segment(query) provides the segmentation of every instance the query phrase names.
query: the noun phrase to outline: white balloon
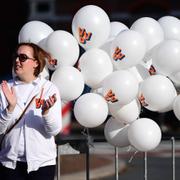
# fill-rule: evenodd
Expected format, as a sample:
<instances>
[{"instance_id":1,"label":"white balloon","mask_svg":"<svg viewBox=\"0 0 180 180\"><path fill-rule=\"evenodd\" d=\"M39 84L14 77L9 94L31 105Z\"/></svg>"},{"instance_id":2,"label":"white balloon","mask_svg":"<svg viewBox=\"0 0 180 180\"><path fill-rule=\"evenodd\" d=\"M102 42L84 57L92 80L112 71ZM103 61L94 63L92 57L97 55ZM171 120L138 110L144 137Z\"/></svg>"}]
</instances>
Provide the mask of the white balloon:
<instances>
[{"instance_id":1,"label":"white balloon","mask_svg":"<svg viewBox=\"0 0 180 180\"><path fill-rule=\"evenodd\" d=\"M59 65L64 66L72 66L77 62L79 55L79 46L77 41L72 34L66 31L60 30L56 30L47 37L46 42L46 50L51 54L53 58L57 60L56 65L49 63L48 62L48 67L52 70L58 69Z\"/></svg>"},{"instance_id":2,"label":"white balloon","mask_svg":"<svg viewBox=\"0 0 180 180\"><path fill-rule=\"evenodd\" d=\"M158 21L162 28L164 32L165 38L165 39L169 39L180 40L180 20L177 18L173 16L165 16L161 17Z\"/></svg>"},{"instance_id":3,"label":"white balloon","mask_svg":"<svg viewBox=\"0 0 180 180\"><path fill-rule=\"evenodd\" d=\"M139 119L138 119L131 124L130 125L128 129L128 138L130 142L131 145L135 147L138 151L144 151L144 152L152 150L156 148L159 144L161 140L162 135L161 130L157 123L151 119L147 118L141 118Z\"/></svg>"},{"instance_id":4,"label":"white balloon","mask_svg":"<svg viewBox=\"0 0 180 180\"><path fill-rule=\"evenodd\" d=\"M102 97L102 87L98 88L93 88L89 91L92 93L95 93L101 95Z\"/></svg>"},{"instance_id":5,"label":"white balloon","mask_svg":"<svg viewBox=\"0 0 180 180\"><path fill-rule=\"evenodd\" d=\"M99 48L105 51L105 53L106 51L111 60L111 46L112 42L114 39L115 38L111 38L109 39L101 46ZM113 70L113 71L117 70L113 63L112 62Z\"/></svg>"},{"instance_id":6,"label":"white balloon","mask_svg":"<svg viewBox=\"0 0 180 180\"><path fill-rule=\"evenodd\" d=\"M141 64L137 64L137 65L132 67L128 69L127 70L133 74L135 76L139 83L142 82L142 81L150 76L150 74L147 68L146 68L142 65Z\"/></svg>"},{"instance_id":7,"label":"white balloon","mask_svg":"<svg viewBox=\"0 0 180 180\"><path fill-rule=\"evenodd\" d=\"M113 105L109 104L109 109L113 117L118 121L122 123L128 124L133 122L134 121L138 118L141 110L141 106L138 100L136 99L133 100L129 103L123 106L111 106Z\"/></svg>"},{"instance_id":8,"label":"white balloon","mask_svg":"<svg viewBox=\"0 0 180 180\"><path fill-rule=\"evenodd\" d=\"M124 105L129 103L134 99L136 98L138 92L138 88L139 88L137 79L128 71L126 70L119 70L113 72L104 79L102 85L102 89L103 95L109 104L110 103L117 103L121 105Z\"/></svg>"},{"instance_id":9,"label":"white balloon","mask_svg":"<svg viewBox=\"0 0 180 180\"><path fill-rule=\"evenodd\" d=\"M111 73L113 72L113 68L112 63L110 58L106 52L100 49L96 48L93 48L87 51L80 57L78 67L83 75L85 82L89 87L93 88L97 88L101 86L101 83L103 79Z\"/></svg>"},{"instance_id":10,"label":"white balloon","mask_svg":"<svg viewBox=\"0 0 180 180\"><path fill-rule=\"evenodd\" d=\"M178 73L173 74L170 76L169 77L173 83L175 88L177 92L177 94L180 94L180 72L176 72Z\"/></svg>"},{"instance_id":11,"label":"white balloon","mask_svg":"<svg viewBox=\"0 0 180 180\"><path fill-rule=\"evenodd\" d=\"M139 32L144 38L146 42L147 49L148 51L158 44L164 40L164 33L162 28L158 22L154 19L150 17L143 17L138 19L132 24L133 25L129 28L132 30Z\"/></svg>"},{"instance_id":12,"label":"white balloon","mask_svg":"<svg viewBox=\"0 0 180 180\"><path fill-rule=\"evenodd\" d=\"M172 82L166 77L162 75L153 75L146 79L142 82L141 83L139 91L139 96L142 96L139 98L143 99L143 101L144 107L152 111L163 111L163 110L168 108L168 110L170 106L172 110L172 106L174 99L177 95L176 89L175 88Z\"/></svg>"},{"instance_id":13,"label":"white balloon","mask_svg":"<svg viewBox=\"0 0 180 180\"><path fill-rule=\"evenodd\" d=\"M46 46L46 42L48 35L47 37L43 39L38 42L38 46L45 50L47 49Z\"/></svg>"},{"instance_id":14,"label":"white balloon","mask_svg":"<svg viewBox=\"0 0 180 180\"><path fill-rule=\"evenodd\" d=\"M19 43L24 42L31 42L37 44L43 39L50 35L54 30L47 24L41 21L33 20L35 21L30 21L24 24L20 30L19 34L18 35L18 41Z\"/></svg>"},{"instance_id":15,"label":"white balloon","mask_svg":"<svg viewBox=\"0 0 180 180\"><path fill-rule=\"evenodd\" d=\"M152 63L152 59L149 60L145 62L141 62L140 65L141 65L147 69L149 70L150 66L151 68Z\"/></svg>"},{"instance_id":16,"label":"white balloon","mask_svg":"<svg viewBox=\"0 0 180 180\"><path fill-rule=\"evenodd\" d=\"M146 53L143 59L144 64L145 63L147 63L151 62L152 65L152 63L153 58L156 58L154 57L156 52L161 44L161 43L165 42L163 40L162 42L156 45L152 48L150 50L146 51Z\"/></svg>"},{"instance_id":17,"label":"white balloon","mask_svg":"<svg viewBox=\"0 0 180 180\"><path fill-rule=\"evenodd\" d=\"M169 77L173 82L175 87L179 88L180 86L180 71L175 73L174 73L169 76Z\"/></svg>"},{"instance_id":18,"label":"white balloon","mask_svg":"<svg viewBox=\"0 0 180 180\"><path fill-rule=\"evenodd\" d=\"M126 30L130 29L124 24L120 22L116 21L114 21L110 22L110 24L111 28L109 37L110 39L115 37L121 32L125 30Z\"/></svg>"},{"instance_id":19,"label":"white balloon","mask_svg":"<svg viewBox=\"0 0 180 180\"><path fill-rule=\"evenodd\" d=\"M74 114L76 119L82 126L90 128L96 127L100 125L106 120L108 113L108 106L106 102L103 97L97 94L93 93L87 93L82 95L76 100L76 101L74 105Z\"/></svg>"},{"instance_id":20,"label":"white balloon","mask_svg":"<svg viewBox=\"0 0 180 180\"><path fill-rule=\"evenodd\" d=\"M173 110L173 103L170 104L170 105L165 108L158 111L159 113L163 113Z\"/></svg>"},{"instance_id":21,"label":"white balloon","mask_svg":"<svg viewBox=\"0 0 180 180\"><path fill-rule=\"evenodd\" d=\"M173 105L173 111L177 119L180 120L180 95L178 95L175 99Z\"/></svg>"},{"instance_id":22,"label":"white balloon","mask_svg":"<svg viewBox=\"0 0 180 180\"><path fill-rule=\"evenodd\" d=\"M52 75L51 80L58 88L61 95L61 98L66 101L70 101L74 100L79 97L82 93L84 89L84 80L82 75L80 71L75 68L70 66L64 66L55 70Z\"/></svg>"},{"instance_id":23,"label":"white balloon","mask_svg":"<svg viewBox=\"0 0 180 180\"><path fill-rule=\"evenodd\" d=\"M74 16L73 18L72 25L72 30L73 34L78 41L81 46L85 49L89 49L93 47L98 47L102 45L108 39L110 31L110 21L108 16L105 11L101 8L97 6L93 5L86 5L78 10Z\"/></svg>"},{"instance_id":24,"label":"white balloon","mask_svg":"<svg viewBox=\"0 0 180 180\"><path fill-rule=\"evenodd\" d=\"M138 32L131 30L127 30L120 33L116 37L112 42L111 47L111 58L113 63L117 70L118 69L124 69L129 68L141 62L145 54L146 50L146 46L145 41L142 35Z\"/></svg>"},{"instance_id":25,"label":"white balloon","mask_svg":"<svg viewBox=\"0 0 180 180\"><path fill-rule=\"evenodd\" d=\"M106 52L108 52L106 53L110 56L108 57L111 57L111 45L114 38L112 38L108 39L104 44L102 44L99 48L105 51Z\"/></svg>"},{"instance_id":26,"label":"white balloon","mask_svg":"<svg viewBox=\"0 0 180 180\"><path fill-rule=\"evenodd\" d=\"M157 68L158 72L164 75L172 75L170 74L175 73L179 71L180 71L180 60L179 62L180 56L180 42L177 40L165 40L165 41L161 43L158 47L158 48L155 52L154 58L152 59L152 63L156 70Z\"/></svg>"},{"instance_id":27,"label":"white balloon","mask_svg":"<svg viewBox=\"0 0 180 180\"><path fill-rule=\"evenodd\" d=\"M130 145L128 137L128 129L129 125L126 125L126 126L121 123L117 121L113 118L111 117L106 123L104 129L104 134L107 141L109 143L114 146L119 147L125 147Z\"/></svg>"},{"instance_id":28,"label":"white balloon","mask_svg":"<svg viewBox=\"0 0 180 180\"><path fill-rule=\"evenodd\" d=\"M180 95L178 95L174 100L173 107L173 111L177 119L180 120Z\"/></svg>"}]
</instances>

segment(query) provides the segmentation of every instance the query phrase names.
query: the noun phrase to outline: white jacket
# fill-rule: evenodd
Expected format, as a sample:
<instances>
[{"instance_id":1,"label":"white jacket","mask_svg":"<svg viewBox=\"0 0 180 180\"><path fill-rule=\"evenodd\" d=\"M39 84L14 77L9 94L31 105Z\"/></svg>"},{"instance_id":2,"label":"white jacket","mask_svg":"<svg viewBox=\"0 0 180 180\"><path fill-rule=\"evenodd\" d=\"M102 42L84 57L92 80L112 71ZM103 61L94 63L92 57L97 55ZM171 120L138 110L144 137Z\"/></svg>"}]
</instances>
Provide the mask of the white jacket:
<instances>
[{"instance_id":1,"label":"white jacket","mask_svg":"<svg viewBox=\"0 0 180 180\"><path fill-rule=\"evenodd\" d=\"M47 99L54 94L56 94L57 100L53 106L49 110L48 114L42 117L41 112L41 108L36 108L36 104L34 100L18 124L13 128L9 134L7 134L2 144L2 149L0 152L0 162L5 166L10 168L15 169L17 160L20 134L23 129L24 134L25 150L25 154L28 167L27 172L36 170L40 167L48 165L53 165L56 161L56 147L54 139L54 136L58 134L62 127L61 104L60 96L57 88L52 82L47 80L43 78L38 77L35 81L32 82L31 86L26 85L21 82L16 80L12 80L8 81L9 88L10 87L14 86L17 98L17 105L12 113L7 112L6 108L7 106L7 101L1 89L0 96L0 134L4 133L7 129L13 125L16 120L20 115L25 107L25 103L24 100L26 100L26 106L34 95L38 95L35 97L39 98L41 93L42 88L44 88L42 99ZM23 94L20 90L22 84L26 90Z\"/></svg>"}]
</instances>

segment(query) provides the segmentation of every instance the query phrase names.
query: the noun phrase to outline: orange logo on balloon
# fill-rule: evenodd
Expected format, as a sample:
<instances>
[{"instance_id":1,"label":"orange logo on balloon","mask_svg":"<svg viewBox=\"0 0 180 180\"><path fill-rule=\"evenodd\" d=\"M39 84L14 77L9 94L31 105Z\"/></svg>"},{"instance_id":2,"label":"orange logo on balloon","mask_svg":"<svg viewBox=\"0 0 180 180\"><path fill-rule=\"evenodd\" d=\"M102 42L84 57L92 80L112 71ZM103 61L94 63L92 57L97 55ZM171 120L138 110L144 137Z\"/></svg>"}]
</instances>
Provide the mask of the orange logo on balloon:
<instances>
[{"instance_id":1,"label":"orange logo on balloon","mask_svg":"<svg viewBox=\"0 0 180 180\"><path fill-rule=\"evenodd\" d=\"M118 100L115 95L115 93L112 93L114 92L110 89L107 94L106 94L104 98L105 98L105 100L109 102L109 101L113 103L118 101Z\"/></svg>"},{"instance_id":2,"label":"orange logo on balloon","mask_svg":"<svg viewBox=\"0 0 180 180\"><path fill-rule=\"evenodd\" d=\"M88 34L84 28L79 28L79 39L80 43L85 44L86 44L86 41L89 41L91 39L92 35L92 34L90 31Z\"/></svg>"},{"instance_id":3,"label":"orange logo on balloon","mask_svg":"<svg viewBox=\"0 0 180 180\"><path fill-rule=\"evenodd\" d=\"M145 101L145 96L144 98L143 94L141 94L138 99L139 99L139 103L140 102L142 106L148 106L148 105Z\"/></svg>"},{"instance_id":4,"label":"orange logo on balloon","mask_svg":"<svg viewBox=\"0 0 180 180\"><path fill-rule=\"evenodd\" d=\"M118 47L117 46L113 55L113 58L116 62L117 60L121 60L126 56L121 52L122 50Z\"/></svg>"},{"instance_id":5,"label":"orange logo on balloon","mask_svg":"<svg viewBox=\"0 0 180 180\"><path fill-rule=\"evenodd\" d=\"M57 65L57 59L49 59L48 61L49 65L51 65L54 69Z\"/></svg>"},{"instance_id":6,"label":"orange logo on balloon","mask_svg":"<svg viewBox=\"0 0 180 180\"><path fill-rule=\"evenodd\" d=\"M156 74L156 70L152 64L149 69L149 74L151 75L155 75Z\"/></svg>"},{"instance_id":7,"label":"orange logo on balloon","mask_svg":"<svg viewBox=\"0 0 180 180\"><path fill-rule=\"evenodd\" d=\"M54 66L57 65L57 59L50 59L48 60L49 64Z\"/></svg>"}]
</instances>

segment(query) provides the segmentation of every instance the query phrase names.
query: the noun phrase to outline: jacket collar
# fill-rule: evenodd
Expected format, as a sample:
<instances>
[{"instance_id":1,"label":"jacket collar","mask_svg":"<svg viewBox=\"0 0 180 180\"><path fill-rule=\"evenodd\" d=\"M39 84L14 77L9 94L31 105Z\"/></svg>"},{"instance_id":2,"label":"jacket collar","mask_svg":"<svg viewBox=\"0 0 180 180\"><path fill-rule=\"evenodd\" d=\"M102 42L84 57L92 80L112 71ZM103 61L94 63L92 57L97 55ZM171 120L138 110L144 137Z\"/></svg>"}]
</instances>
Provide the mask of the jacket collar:
<instances>
[{"instance_id":1,"label":"jacket collar","mask_svg":"<svg viewBox=\"0 0 180 180\"><path fill-rule=\"evenodd\" d=\"M14 80L14 84L17 85L22 84L26 84L17 77L15 77ZM40 77L38 77L30 83L34 84L32 85L37 85L39 81Z\"/></svg>"}]
</instances>

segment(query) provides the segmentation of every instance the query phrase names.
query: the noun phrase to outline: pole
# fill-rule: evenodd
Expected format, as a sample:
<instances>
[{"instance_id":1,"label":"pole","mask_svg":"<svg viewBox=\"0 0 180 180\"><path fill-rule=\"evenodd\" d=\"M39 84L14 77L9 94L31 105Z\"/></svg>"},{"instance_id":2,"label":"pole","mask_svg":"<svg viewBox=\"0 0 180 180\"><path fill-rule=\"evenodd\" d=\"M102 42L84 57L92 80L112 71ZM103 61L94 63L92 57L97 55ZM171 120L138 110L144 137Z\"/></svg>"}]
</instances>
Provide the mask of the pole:
<instances>
[{"instance_id":1,"label":"pole","mask_svg":"<svg viewBox=\"0 0 180 180\"><path fill-rule=\"evenodd\" d=\"M86 180L89 180L89 146L87 142L86 147Z\"/></svg>"},{"instance_id":2,"label":"pole","mask_svg":"<svg viewBox=\"0 0 180 180\"><path fill-rule=\"evenodd\" d=\"M57 180L60 180L60 156L59 149L59 145L57 145L57 169L56 167L57 174L56 172L57 176Z\"/></svg>"},{"instance_id":3,"label":"pole","mask_svg":"<svg viewBox=\"0 0 180 180\"><path fill-rule=\"evenodd\" d=\"M173 137L171 137L172 145L172 179L175 180L175 138Z\"/></svg>"},{"instance_id":4,"label":"pole","mask_svg":"<svg viewBox=\"0 0 180 180\"><path fill-rule=\"evenodd\" d=\"M147 180L147 152L144 152L144 180Z\"/></svg>"},{"instance_id":5,"label":"pole","mask_svg":"<svg viewBox=\"0 0 180 180\"><path fill-rule=\"evenodd\" d=\"M89 167L90 169L89 164L89 152L90 138L89 130L87 127L85 130L86 133L82 133L85 135L86 139L86 180L89 180L90 179L89 174Z\"/></svg>"},{"instance_id":6,"label":"pole","mask_svg":"<svg viewBox=\"0 0 180 180\"><path fill-rule=\"evenodd\" d=\"M115 148L115 179L118 180L119 164L118 166L118 147L115 146L114 150Z\"/></svg>"}]
</instances>

